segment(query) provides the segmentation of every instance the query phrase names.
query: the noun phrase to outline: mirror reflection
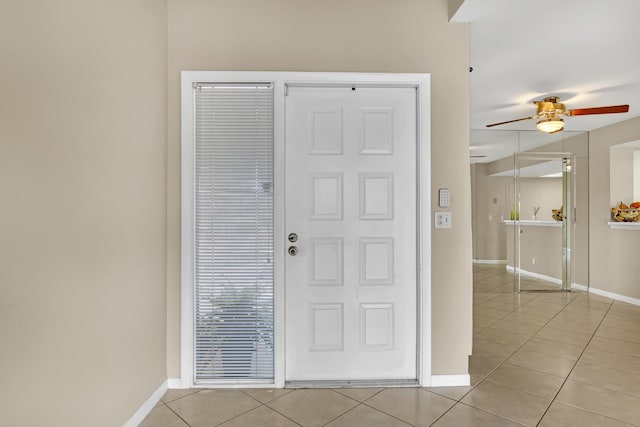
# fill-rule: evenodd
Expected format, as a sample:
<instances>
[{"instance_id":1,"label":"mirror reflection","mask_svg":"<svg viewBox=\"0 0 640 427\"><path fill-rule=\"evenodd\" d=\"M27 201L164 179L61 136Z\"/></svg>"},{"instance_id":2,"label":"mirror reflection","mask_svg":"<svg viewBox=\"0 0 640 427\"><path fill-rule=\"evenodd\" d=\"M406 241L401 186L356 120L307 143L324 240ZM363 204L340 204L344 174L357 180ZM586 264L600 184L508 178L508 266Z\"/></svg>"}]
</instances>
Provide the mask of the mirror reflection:
<instances>
[{"instance_id":1,"label":"mirror reflection","mask_svg":"<svg viewBox=\"0 0 640 427\"><path fill-rule=\"evenodd\" d=\"M471 167L473 202L473 241L474 259L492 263L505 262L507 271L516 271L518 277L527 277L522 282L522 290L573 288L588 287L588 200L589 136L587 132L561 132L551 135L535 131L491 131L476 130L471 132ZM573 205L570 229L566 231L562 220L569 214L564 209L565 201L562 196L567 192L563 178L563 153L572 157L572 176L575 186L571 193L569 206ZM568 269L562 266L570 259L577 275L569 278ZM565 280L570 280L569 286L561 286ZM513 153L520 153L517 162Z\"/></svg>"}]
</instances>

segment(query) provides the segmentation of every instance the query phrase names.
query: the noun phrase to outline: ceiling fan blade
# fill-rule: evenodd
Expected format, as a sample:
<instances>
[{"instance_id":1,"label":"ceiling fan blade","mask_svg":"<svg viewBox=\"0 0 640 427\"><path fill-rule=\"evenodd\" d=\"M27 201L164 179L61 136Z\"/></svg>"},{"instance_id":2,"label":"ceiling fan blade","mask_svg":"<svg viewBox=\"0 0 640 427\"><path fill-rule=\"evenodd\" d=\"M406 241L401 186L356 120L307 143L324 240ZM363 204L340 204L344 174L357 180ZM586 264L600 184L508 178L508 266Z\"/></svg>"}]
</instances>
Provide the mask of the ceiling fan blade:
<instances>
[{"instance_id":1,"label":"ceiling fan blade","mask_svg":"<svg viewBox=\"0 0 640 427\"><path fill-rule=\"evenodd\" d=\"M532 119L537 116L531 116L529 117L521 118L513 120L495 123L487 125L485 126L488 127L492 127L507 124L520 121Z\"/></svg>"},{"instance_id":2,"label":"ceiling fan blade","mask_svg":"<svg viewBox=\"0 0 640 427\"><path fill-rule=\"evenodd\" d=\"M621 113L625 113L629 111L629 105L615 105L617 106L612 106L589 108L575 109L569 110L567 115L572 116L589 115L600 114Z\"/></svg>"}]
</instances>

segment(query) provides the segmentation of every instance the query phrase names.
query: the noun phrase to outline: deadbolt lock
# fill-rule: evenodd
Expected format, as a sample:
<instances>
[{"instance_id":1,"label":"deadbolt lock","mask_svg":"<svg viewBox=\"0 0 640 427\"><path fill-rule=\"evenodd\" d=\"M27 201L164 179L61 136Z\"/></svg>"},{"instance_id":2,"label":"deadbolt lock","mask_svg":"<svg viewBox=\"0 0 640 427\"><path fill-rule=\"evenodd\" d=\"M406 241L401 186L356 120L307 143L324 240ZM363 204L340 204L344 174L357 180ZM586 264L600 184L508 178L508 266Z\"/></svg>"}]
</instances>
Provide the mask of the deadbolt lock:
<instances>
[{"instance_id":1,"label":"deadbolt lock","mask_svg":"<svg viewBox=\"0 0 640 427\"><path fill-rule=\"evenodd\" d=\"M288 236L288 241L293 243L297 241L298 239L298 237L296 233L290 233Z\"/></svg>"}]
</instances>

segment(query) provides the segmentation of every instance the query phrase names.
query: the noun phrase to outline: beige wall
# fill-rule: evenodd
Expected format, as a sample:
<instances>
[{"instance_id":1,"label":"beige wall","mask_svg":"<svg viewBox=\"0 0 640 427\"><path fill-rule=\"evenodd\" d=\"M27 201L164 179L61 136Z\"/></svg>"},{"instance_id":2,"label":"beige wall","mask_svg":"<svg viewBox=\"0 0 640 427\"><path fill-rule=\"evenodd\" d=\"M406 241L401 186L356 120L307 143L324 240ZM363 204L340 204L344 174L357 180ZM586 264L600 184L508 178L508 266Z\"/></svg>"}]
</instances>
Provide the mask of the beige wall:
<instances>
[{"instance_id":1,"label":"beige wall","mask_svg":"<svg viewBox=\"0 0 640 427\"><path fill-rule=\"evenodd\" d=\"M562 178L522 178L519 180L520 198L520 205L519 218L522 220L533 220L533 212L532 208L535 206L540 208L537 215L537 220L546 221L552 221L552 209L558 209L563 205Z\"/></svg>"},{"instance_id":2,"label":"beige wall","mask_svg":"<svg viewBox=\"0 0 640 427\"><path fill-rule=\"evenodd\" d=\"M502 261L507 259L506 244L506 228L503 221L509 218L513 188L513 177L496 177L488 175L488 163L476 163L471 166L472 187L473 237L473 259L483 261Z\"/></svg>"},{"instance_id":3,"label":"beige wall","mask_svg":"<svg viewBox=\"0 0 640 427\"><path fill-rule=\"evenodd\" d=\"M448 0L448 3L449 17L452 18L460 7L461 7L464 2L464 0Z\"/></svg>"},{"instance_id":4,"label":"beige wall","mask_svg":"<svg viewBox=\"0 0 640 427\"><path fill-rule=\"evenodd\" d=\"M624 146L622 147L610 147L610 194L609 199L610 203L610 207L618 206L621 202L628 204L633 202L634 185L633 181L634 171L634 152L637 148Z\"/></svg>"},{"instance_id":5,"label":"beige wall","mask_svg":"<svg viewBox=\"0 0 640 427\"><path fill-rule=\"evenodd\" d=\"M635 118L610 126L592 131L590 135L590 158L589 166L591 173L589 200L589 207L591 220L589 229L590 265L590 283L591 287L615 293L634 298L640 298L640 287L638 279L640 275L640 263L638 263L637 249L640 231L622 230L610 230L606 222L611 221L610 214L610 146L640 139L640 118Z\"/></svg>"},{"instance_id":6,"label":"beige wall","mask_svg":"<svg viewBox=\"0 0 640 427\"><path fill-rule=\"evenodd\" d=\"M490 165L479 163L472 166L474 236L473 240L474 250L474 260L507 260L507 255L505 243L507 229L503 221L509 219L513 205L514 177L494 176L487 175ZM520 183L520 193L521 209L518 216L522 220L532 220L532 209L534 205L540 207L536 218L541 221L553 221L551 209L558 209L562 204L562 180L558 178L521 178Z\"/></svg>"},{"instance_id":7,"label":"beige wall","mask_svg":"<svg viewBox=\"0 0 640 427\"><path fill-rule=\"evenodd\" d=\"M169 0L168 131L168 247L167 251L168 299L168 377L178 377L180 373L180 98L179 85L181 70L341 71L346 72L429 72L432 77L432 205L435 209L435 195L439 187L449 187L452 195L453 229L434 230L432 238L433 261L432 276L433 372L443 374L467 373L467 356L471 350L471 307L472 287L471 268L470 185L468 155L468 114L469 94L468 25L448 23L447 0L401 0L392 2L384 0L327 0L322 2L307 0Z\"/></svg>"},{"instance_id":8,"label":"beige wall","mask_svg":"<svg viewBox=\"0 0 640 427\"><path fill-rule=\"evenodd\" d=\"M562 227L551 227L522 225L520 228L520 268L524 271L543 275L560 280L562 280ZM507 266L514 267L514 225L505 225L506 230L507 256Z\"/></svg>"},{"instance_id":9,"label":"beige wall","mask_svg":"<svg viewBox=\"0 0 640 427\"><path fill-rule=\"evenodd\" d=\"M121 426L166 378L165 292L166 6L162 0L28 0L3 2L0 11L0 342L0 426Z\"/></svg>"}]
</instances>

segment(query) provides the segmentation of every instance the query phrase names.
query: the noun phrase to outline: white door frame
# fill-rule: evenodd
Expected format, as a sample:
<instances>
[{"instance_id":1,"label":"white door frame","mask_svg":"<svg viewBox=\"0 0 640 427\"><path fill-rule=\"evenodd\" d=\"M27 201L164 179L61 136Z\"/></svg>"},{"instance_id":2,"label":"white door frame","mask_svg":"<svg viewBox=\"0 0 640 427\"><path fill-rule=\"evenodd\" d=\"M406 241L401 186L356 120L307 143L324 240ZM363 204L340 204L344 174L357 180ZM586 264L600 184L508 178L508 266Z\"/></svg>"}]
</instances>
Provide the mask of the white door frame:
<instances>
[{"instance_id":1,"label":"white door frame","mask_svg":"<svg viewBox=\"0 0 640 427\"><path fill-rule=\"evenodd\" d=\"M217 387L284 387L285 369L285 295L284 270L285 260L284 145L285 95L288 86L334 86L415 87L417 91L417 189L417 227L418 233L417 288L417 368L419 385L426 387L432 385L431 370L431 264L430 165L430 75L414 73L383 74L379 73L253 72L183 71L181 78L181 282L181 377L179 382L181 388L193 388L193 320L194 300L193 277L193 203L194 109L193 84L197 82L236 83L273 83L275 99L274 125L275 158L275 260L275 378L272 384L254 384L240 383L211 385Z\"/></svg>"}]
</instances>

